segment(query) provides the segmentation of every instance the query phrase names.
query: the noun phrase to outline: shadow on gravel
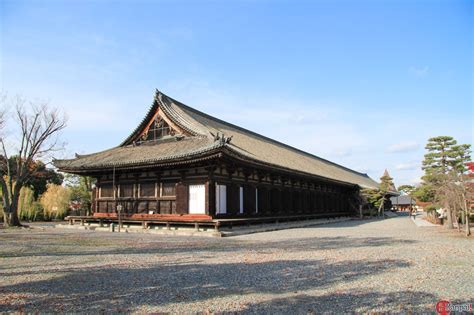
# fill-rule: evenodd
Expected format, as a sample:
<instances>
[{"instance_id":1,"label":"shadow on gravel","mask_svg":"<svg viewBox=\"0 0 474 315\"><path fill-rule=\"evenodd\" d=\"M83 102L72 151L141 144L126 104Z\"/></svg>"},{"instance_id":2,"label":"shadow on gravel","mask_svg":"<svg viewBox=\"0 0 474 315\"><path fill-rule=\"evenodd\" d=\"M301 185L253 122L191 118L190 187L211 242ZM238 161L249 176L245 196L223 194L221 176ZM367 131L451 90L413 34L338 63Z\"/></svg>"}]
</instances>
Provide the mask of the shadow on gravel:
<instances>
[{"instance_id":1,"label":"shadow on gravel","mask_svg":"<svg viewBox=\"0 0 474 315\"><path fill-rule=\"evenodd\" d=\"M376 247L398 245L407 245L419 243L417 242L419 241L403 239L398 239L390 237L364 237L358 238L338 236L336 237L316 237L296 239L281 241L274 241L263 244L262 248L289 249L303 251L312 251L332 249L356 248L361 247Z\"/></svg>"},{"instance_id":2,"label":"shadow on gravel","mask_svg":"<svg viewBox=\"0 0 474 315\"><path fill-rule=\"evenodd\" d=\"M242 312L244 314L250 313L265 314L309 314L333 313L335 314L356 312L361 313L373 312L377 310L384 312L401 313L409 312L422 313L431 313L435 312L435 303L440 299L432 294L420 291L402 291L400 292L381 293L377 292L364 292L360 293L356 292L347 293L349 292L321 295L323 296L310 296L302 294L287 298L280 298L265 302L248 305Z\"/></svg>"},{"instance_id":3,"label":"shadow on gravel","mask_svg":"<svg viewBox=\"0 0 474 315\"><path fill-rule=\"evenodd\" d=\"M351 227L356 227L367 224L379 222L388 221L392 220L395 222L402 222L406 220L407 223L409 223L408 217L401 215L397 213L397 217L391 218L378 218L376 217L360 219L358 218L352 218L351 220L338 222L330 223L319 225L312 227L308 227L310 228L325 229L329 228L330 229L344 228Z\"/></svg>"},{"instance_id":4,"label":"shadow on gravel","mask_svg":"<svg viewBox=\"0 0 474 315\"><path fill-rule=\"evenodd\" d=\"M276 251L282 250L299 251L311 251L365 247L377 247L399 245L409 245L418 243L419 241L386 237L306 237L272 241L257 241L230 239L201 239L193 238L176 240L176 238L170 239L165 237L152 241L144 239L111 239L100 242L95 238L88 242L87 235L79 240L66 238L50 240L36 240L18 247L13 251L0 249L0 257L7 258L44 256L48 257L102 255L115 255L154 254L161 255L185 253L200 253L233 252L237 250L249 250Z\"/></svg>"},{"instance_id":5,"label":"shadow on gravel","mask_svg":"<svg viewBox=\"0 0 474 315\"><path fill-rule=\"evenodd\" d=\"M22 305L10 305L0 303L0 312L26 311L59 312L64 311L87 312L127 312L135 310L141 305L156 306L165 306L171 303L198 302L233 295L246 295L260 293L271 293L276 294L300 292L308 290L330 290L331 286L411 266L407 262L400 260L382 260L376 261L360 260L331 263L321 260L288 260L260 263L188 264L158 264L150 268L120 268L77 270L60 274L49 280L35 281L26 281L22 283L9 285L1 284L0 289L0 296L5 297L12 295L25 296ZM262 305L254 305L257 309L261 307L269 307L284 312L290 301L275 301L270 306ZM309 302L310 309L332 298L324 296L321 301L311 299L305 300L300 296L302 305ZM369 303L380 300L381 296L375 295L363 303ZM363 296L354 300L362 304ZM344 303L352 303L348 299ZM349 294L345 299L351 298Z\"/></svg>"}]
</instances>

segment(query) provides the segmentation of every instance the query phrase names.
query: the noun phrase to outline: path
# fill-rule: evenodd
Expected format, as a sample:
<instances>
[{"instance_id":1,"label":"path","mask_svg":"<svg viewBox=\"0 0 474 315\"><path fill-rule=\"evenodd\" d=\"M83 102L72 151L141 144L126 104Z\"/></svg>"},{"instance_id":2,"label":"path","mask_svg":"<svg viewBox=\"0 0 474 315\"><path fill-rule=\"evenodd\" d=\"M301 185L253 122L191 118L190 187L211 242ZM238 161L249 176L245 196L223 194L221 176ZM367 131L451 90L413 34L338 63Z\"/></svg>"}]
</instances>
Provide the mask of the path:
<instances>
[{"instance_id":1,"label":"path","mask_svg":"<svg viewBox=\"0 0 474 315\"><path fill-rule=\"evenodd\" d=\"M473 240L435 228L418 228L406 216L392 219L367 221L351 221L321 226L246 235L227 238L197 238L134 234L118 234L45 228L31 231L0 230L0 312L23 311L62 312L66 311L83 312L211 312L233 311L246 313L371 312L397 311L433 312L435 303L442 298L460 302L473 302L474 246Z\"/></svg>"}]
</instances>

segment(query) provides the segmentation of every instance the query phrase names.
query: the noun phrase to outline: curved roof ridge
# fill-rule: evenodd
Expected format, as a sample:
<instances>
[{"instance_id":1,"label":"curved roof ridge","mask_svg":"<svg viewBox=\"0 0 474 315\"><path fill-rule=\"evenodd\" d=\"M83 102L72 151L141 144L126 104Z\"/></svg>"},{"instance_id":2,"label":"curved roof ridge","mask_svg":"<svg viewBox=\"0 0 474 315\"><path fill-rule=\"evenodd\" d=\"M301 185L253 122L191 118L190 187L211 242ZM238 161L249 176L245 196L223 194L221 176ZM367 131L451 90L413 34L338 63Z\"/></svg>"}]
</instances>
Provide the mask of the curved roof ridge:
<instances>
[{"instance_id":1,"label":"curved roof ridge","mask_svg":"<svg viewBox=\"0 0 474 315\"><path fill-rule=\"evenodd\" d=\"M154 100L147 113L137 127L132 132L123 142L118 145L119 147L127 145L134 138L138 132L144 128L147 123L152 117L155 113L157 109L158 104L157 104L156 100Z\"/></svg>"},{"instance_id":2,"label":"curved roof ridge","mask_svg":"<svg viewBox=\"0 0 474 315\"><path fill-rule=\"evenodd\" d=\"M171 99L166 95L158 91L155 97L157 102L159 102L160 107L165 113L168 117L170 119L175 123L181 128L195 136L199 135L203 136L206 134L199 128L195 128L198 127L194 123L189 121L174 109L166 102L161 98L164 97Z\"/></svg>"},{"instance_id":3,"label":"curved roof ridge","mask_svg":"<svg viewBox=\"0 0 474 315\"><path fill-rule=\"evenodd\" d=\"M187 110L199 115L203 116L208 119L213 120L243 132L250 134L254 136L259 137L276 145L278 145L296 152L319 160L323 162L340 168L358 175L365 177L370 178L366 173L362 173L328 160L307 152L284 143L270 138L266 136L257 133L248 129L238 126L215 117L200 111L196 109L182 103L172 98L161 92L160 93L169 99L172 100L175 105L183 107Z\"/></svg>"}]
</instances>

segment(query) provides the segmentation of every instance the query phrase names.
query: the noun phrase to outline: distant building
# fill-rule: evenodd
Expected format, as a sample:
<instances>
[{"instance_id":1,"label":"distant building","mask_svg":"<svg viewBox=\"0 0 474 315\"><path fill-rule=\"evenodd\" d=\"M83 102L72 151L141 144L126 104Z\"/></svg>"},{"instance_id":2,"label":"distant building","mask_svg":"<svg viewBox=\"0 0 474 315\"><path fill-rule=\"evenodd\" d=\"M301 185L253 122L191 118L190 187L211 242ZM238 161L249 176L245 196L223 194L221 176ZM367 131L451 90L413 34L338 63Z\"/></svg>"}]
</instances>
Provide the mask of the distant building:
<instances>
[{"instance_id":1,"label":"distant building","mask_svg":"<svg viewBox=\"0 0 474 315\"><path fill-rule=\"evenodd\" d=\"M394 210L401 211L406 211L410 210L415 206L416 202L414 198L408 195L398 195L400 196L395 196L390 198L391 204L392 202L392 207Z\"/></svg>"},{"instance_id":2,"label":"distant building","mask_svg":"<svg viewBox=\"0 0 474 315\"><path fill-rule=\"evenodd\" d=\"M367 175L360 173L195 110L157 91L153 104L143 120L120 145L98 153L79 155L69 160L55 160L54 164L63 172L91 176L98 179L92 206L94 213L114 216L119 205L124 215L131 218L171 218L175 221L191 217L212 220L222 219L279 217L338 216L357 213L360 200L358 196L360 188L379 188L378 184ZM295 134L295 137L324 137L325 135L307 135ZM265 124L265 117L260 117L261 124Z\"/></svg>"}]
</instances>

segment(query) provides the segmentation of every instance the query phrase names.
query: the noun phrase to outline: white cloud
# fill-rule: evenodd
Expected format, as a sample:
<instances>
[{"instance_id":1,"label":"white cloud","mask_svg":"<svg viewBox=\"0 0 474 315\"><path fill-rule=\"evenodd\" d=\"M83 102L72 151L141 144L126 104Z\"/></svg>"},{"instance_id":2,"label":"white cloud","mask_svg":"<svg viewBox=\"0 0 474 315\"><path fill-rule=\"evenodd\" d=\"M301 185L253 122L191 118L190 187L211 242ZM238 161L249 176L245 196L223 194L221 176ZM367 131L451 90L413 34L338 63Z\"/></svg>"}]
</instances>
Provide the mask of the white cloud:
<instances>
[{"instance_id":1,"label":"white cloud","mask_svg":"<svg viewBox=\"0 0 474 315\"><path fill-rule=\"evenodd\" d=\"M416 178L412 178L410 181L410 184L415 185L415 186L421 183L422 179L421 181L421 177L414 177Z\"/></svg>"},{"instance_id":2,"label":"white cloud","mask_svg":"<svg viewBox=\"0 0 474 315\"><path fill-rule=\"evenodd\" d=\"M359 166L361 165L354 167L353 169L358 172L367 174L368 173L377 173L377 171L368 167L364 166Z\"/></svg>"},{"instance_id":3,"label":"white cloud","mask_svg":"<svg viewBox=\"0 0 474 315\"><path fill-rule=\"evenodd\" d=\"M340 157L347 157L352 155L352 149L350 148L337 148L332 151L332 155Z\"/></svg>"},{"instance_id":4,"label":"white cloud","mask_svg":"<svg viewBox=\"0 0 474 315\"><path fill-rule=\"evenodd\" d=\"M385 150L389 153L398 153L411 152L416 151L419 147L419 143L412 141L406 141L408 142L403 142L391 145Z\"/></svg>"},{"instance_id":5,"label":"white cloud","mask_svg":"<svg viewBox=\"0 0 474 315\"><path fill-rule=\"evenodd\" d=\"M396 170L415 170L420 168L420 163L418 162L410 162L406 163L401 163L396 165Z\"/></svg>"}]
</instances>

